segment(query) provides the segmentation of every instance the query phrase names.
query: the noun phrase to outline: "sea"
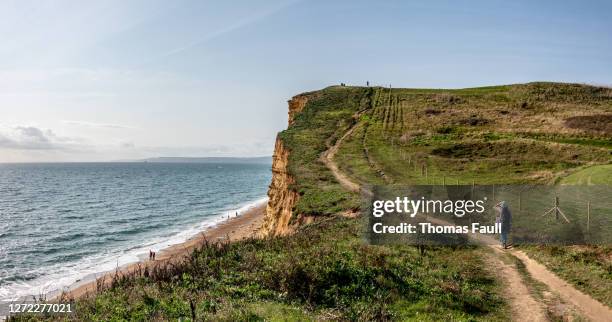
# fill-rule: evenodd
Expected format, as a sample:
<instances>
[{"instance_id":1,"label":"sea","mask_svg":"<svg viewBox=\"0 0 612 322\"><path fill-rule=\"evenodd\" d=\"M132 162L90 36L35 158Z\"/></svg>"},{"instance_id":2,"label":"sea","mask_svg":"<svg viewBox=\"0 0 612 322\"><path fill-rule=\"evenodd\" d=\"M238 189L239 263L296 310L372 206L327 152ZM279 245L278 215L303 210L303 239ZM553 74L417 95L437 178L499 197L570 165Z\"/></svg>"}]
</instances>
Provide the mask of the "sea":
<instances>
[{"instance_id":1,"label":"sea","mask_svg":"<svg viewBox=\"0 0 612 322\"><path fill-rule=\"evenodd\" d=\"M182 242L227 219L228 215L241 214L255 206L266 202L266 191L271 178L270 164L263 163L255 164L225 162L219 163L164 163L127 162L123 163L78 163L0 164L0 302L32 296L46 296L68 289L70 285L88 280L121 266L147 258L150 250L157 251Z\"/></svg>"}]
</instances>

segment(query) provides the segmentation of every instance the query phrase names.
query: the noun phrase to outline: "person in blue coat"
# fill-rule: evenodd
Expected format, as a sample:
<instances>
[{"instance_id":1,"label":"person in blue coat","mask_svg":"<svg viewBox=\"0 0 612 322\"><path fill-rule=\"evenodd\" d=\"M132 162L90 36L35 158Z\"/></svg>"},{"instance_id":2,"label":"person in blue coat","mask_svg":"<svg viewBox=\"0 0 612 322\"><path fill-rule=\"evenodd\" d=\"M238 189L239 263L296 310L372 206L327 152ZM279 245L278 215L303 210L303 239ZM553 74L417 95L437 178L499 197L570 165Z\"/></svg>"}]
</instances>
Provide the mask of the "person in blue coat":
<instances>
[{"instance_id":1,"label":"person in blue coat","mask_svg":"<svg viewBox=\"0 0 612 322\"><path fill-rule=\"evenodd\" d=\"M496 221L501 224L500 242L502 247L506 250L509 246L508 239L508 235L511 231L512 215L508 205L505 201L500 201L495 207L499 214Z\"/></svg>"}]
</instances>

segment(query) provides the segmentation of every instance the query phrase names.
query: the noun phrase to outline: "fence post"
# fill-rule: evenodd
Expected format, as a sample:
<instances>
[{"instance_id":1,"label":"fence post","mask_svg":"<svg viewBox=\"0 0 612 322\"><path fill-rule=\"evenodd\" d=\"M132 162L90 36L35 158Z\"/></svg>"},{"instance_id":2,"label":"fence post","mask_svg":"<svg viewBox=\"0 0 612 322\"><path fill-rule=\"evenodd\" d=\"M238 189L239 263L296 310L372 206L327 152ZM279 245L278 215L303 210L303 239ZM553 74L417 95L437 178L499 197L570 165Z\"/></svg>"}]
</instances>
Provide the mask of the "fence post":
<instances>
[{"instance_id":1,"label":"fence post","mask_svg":"<svg viewBox=\"0 0 612 322\"><path fill-rule=\"evenodd\" d=\"M558 211L559 203L559 199L557 195L555 197L555 218L558 222L559 218L559 209Z\"/></svg>"},{"instance_id":2,"label":"fence post","mask_svg":"<svg viewBox=\"0 0 612 322\"><path fill-rule=\"evenodd\" d=\"M475 181L473 178L472 182L471 191L471 195L473 199L474 197Z\"/></svg>"},{"instance_id":3,"label":"fence post","mask_svg":"<svg viewBox=\"0 0 612 322\"><path fill-rule=\"evenodd\" d=\"M590 211L591 207L591 203L590 199L587 203L587 233L591 232L590 231Z\"/></svg>"},{"instance_id":4,"label":"fence post","mask_svg":"<svg viewBox=\"0 0 612 322\"><path fill-rule=\"evenodd\" d=\"M445 176L443 176L443 186L446 186L446 183Z\"/></svg>"}]
</instances>

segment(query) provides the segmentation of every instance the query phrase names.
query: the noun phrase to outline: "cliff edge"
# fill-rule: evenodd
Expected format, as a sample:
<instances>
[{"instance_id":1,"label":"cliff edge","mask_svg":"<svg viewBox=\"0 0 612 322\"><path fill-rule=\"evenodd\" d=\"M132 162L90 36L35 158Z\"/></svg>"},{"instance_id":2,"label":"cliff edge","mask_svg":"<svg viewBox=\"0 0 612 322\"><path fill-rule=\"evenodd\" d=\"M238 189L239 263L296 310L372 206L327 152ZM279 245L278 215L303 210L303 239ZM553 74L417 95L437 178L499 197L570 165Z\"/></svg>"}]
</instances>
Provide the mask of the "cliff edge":
<instances>
[{"instance_id":1,"label":"cliff edge","mask_svg":"<svg viewBox=\"0 0 612 322\"><path fill-rule=\"evenodd\" d=\"M269 200L266 209L265 219L262 231L262 235L267 236L286 235L291 231L290 222L294 208L299 198L299 194L291 187L295 182L288 169L290 151L285 146L280 136L277 136L273 155L272 170L272 178L268 193ZM295 116L303 110L308 101L308 94L301 94L293 97L288 103L288 126L293 126Z\"/></svg>"}]
</instances>

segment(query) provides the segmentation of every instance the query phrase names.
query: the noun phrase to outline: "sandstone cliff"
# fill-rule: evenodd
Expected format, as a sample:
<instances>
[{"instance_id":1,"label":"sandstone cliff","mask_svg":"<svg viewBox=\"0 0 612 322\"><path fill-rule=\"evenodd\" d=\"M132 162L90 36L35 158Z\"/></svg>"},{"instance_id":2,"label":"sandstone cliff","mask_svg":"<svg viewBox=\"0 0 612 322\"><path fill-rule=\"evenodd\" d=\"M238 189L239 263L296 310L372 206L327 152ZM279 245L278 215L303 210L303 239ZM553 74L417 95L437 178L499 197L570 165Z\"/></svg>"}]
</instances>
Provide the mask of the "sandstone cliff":
<instances>
[{"instance_id":1,"label":"sandstone cliff","mask_svg":"<svg viewBox=\"0 0 612 322\"><path fill-rule=\"evenodd\" d=\"M295 115L302 111L306 104L308 100L308 96L303 94L302 94L294 96L291 100L288 101L288 126L291 126L293 123Z\"/></svg>"},{"instance_id":2,"label":"sandstone cliff","mask_svg":"<svg viewBox=\"0 0 612 322\"><path fill-rule=\"evenodd\" d=\"M268 236L289 234L292 230L291 221L293 214L293 209L299 198L297 191L292 190L291 186L295 181L288 170L289 158L290 151L284 145L281 139L277 137L273 156L272 169L272 180L268 192L269 200L266 209L264 225L262 229L262 234ZM309 99L308 93L293 96L288 102L288 125L290 126L294 123L294 119L297 114L302 111ZM294 218L293 222L299 224L309 220L302 218Z\"/></svg>"},{"instance_id":3,"label":"sandstone cliff","mask_svg":"<svg viewBox=\"0 0 612 322\"><path fill-rule=\"evenodd\" d=\"M293 208L299 197L298 193L289 188L294 182L293 177L288 172L288 167L289 151L285 148L281 139L277 138L276 140L272 166L272 180L268 192L269 200L266 209L265 220L263 230L263 235L283 235L289 232L289 224L292 214Z\"/></svg>"}]
</instances>

